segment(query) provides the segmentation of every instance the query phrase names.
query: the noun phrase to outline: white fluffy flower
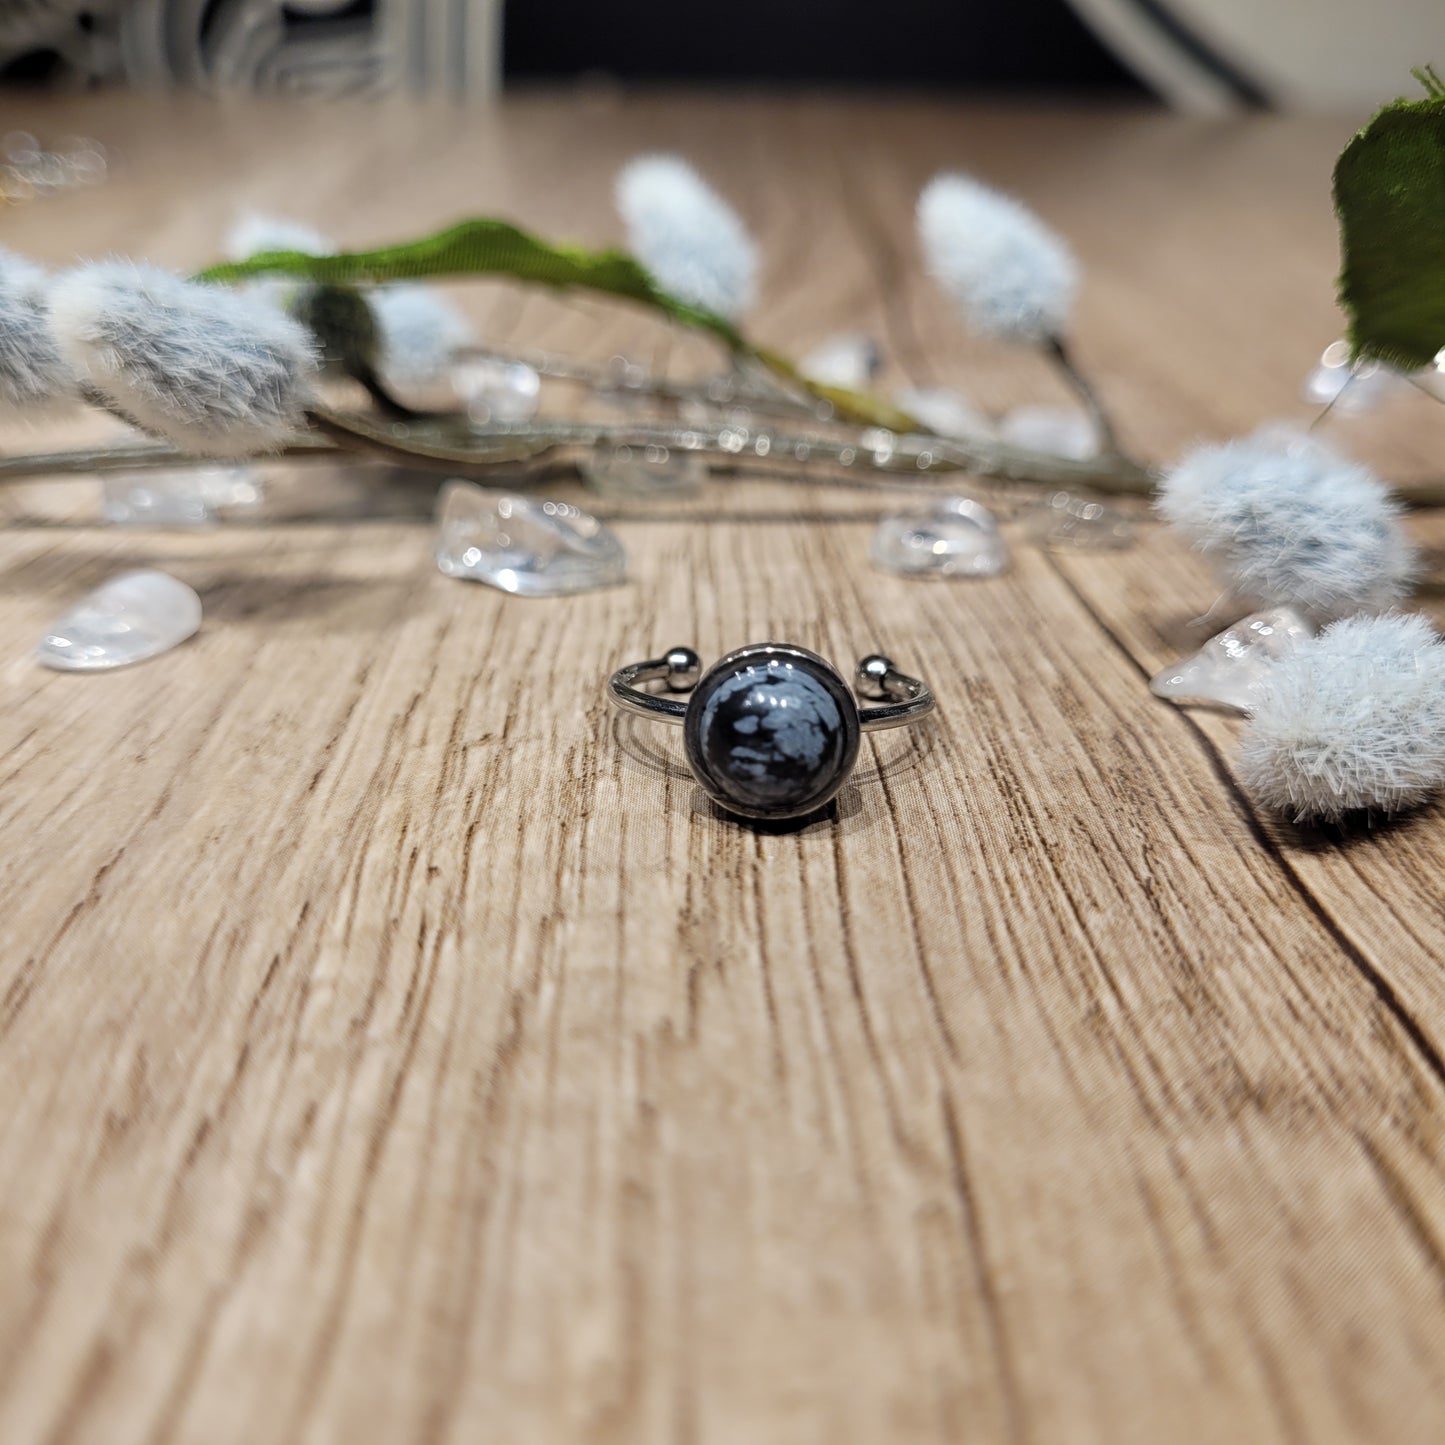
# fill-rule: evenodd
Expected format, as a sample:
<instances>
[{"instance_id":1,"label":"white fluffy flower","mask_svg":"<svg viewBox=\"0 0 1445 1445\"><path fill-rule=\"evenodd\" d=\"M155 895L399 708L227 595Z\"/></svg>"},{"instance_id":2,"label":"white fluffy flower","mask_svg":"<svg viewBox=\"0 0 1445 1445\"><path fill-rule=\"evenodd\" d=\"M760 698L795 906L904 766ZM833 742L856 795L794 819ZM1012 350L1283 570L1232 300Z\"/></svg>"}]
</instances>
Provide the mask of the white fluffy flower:
<instances>
[{"instance_id":1,"label":"white fluffy flower","mask_svg":"<svg viewBox=\"0 0 1445 1445\"><path fill-rule=\"evenodd\" d=\"M452 352L475 341L475 335L468 320L432 288L419 285L395 285L378 289L368 297L381 333L381 370L388 379L400 385L422 387L436 384L448 373Z\"/></svg>"},{"instance_id":2,"label":"white fluffy flower","mask_svg":"<svg viewBox=\"0 0 1445 1445\"><path fill-rule=\"evenodd\" d=\"M278 251L297 251L307 255L329 255L335 248L330 241L312 228L294 221L252 213L241 218L227 235L226 254L233 260L242 261L263 253ZM242 283L238 289L283 310L289 309L295 301L303 283L298 277L273 274L258 276Z\"/></svg>"},{"instance_id":3,"label":"white fluffy flower","mask_svg":"<svg viewBox=\"0 0 1445 1445\"><path fill-rule=\"evenodd\" d=\"M156 268L117 261L86 266L57 277L51 288L50 305L53 330L62 358L118 411L143 427L189 450L216 456L245 455L282 446L301 422L316 357L304 328L265 304L223 288L189 282Z\"/></svg>"},{"instance_id":4,"label":"white fluffy flower","mask_svg":"<svg viewBox=\"0 0 1445 1445\"><path fill-rule=\"evenodd\" d=\"M894 395L895 404L933 435L963 439L976 439L992 436L995 428L989 418L961 393L945 388L903 388Z\"/></svg>"},{"instance_id":5,"label":"white fluffy flower","mask_svg":"<svg viewBox=\"0 0 1445 1445\"><path fill-rule=\"evenodd\" d=\"M1033 344L1049 342L1066 334L1077 287L1077 265L1067 245L1021 203L964 175L944 174L936 177L922 190L917 203L917 228L929 271L959 306L972 329L984 336Z\"/></svg>"},{"instance_id":6,"label":"white fluffy flower","mask_svg":"<svg viewBox=\"0 0 1445 1445\"><path fill-rule=\"evenodd\" d=\"M48 315L48 278L45 272L28 261L0 247L0 408L17 410L32 418L76 400L77 380L61 356L55 342Z\"/></svg>"},{"instance_id":7,"label":"white fluffy flower","mask_svg":"<svg viewBox=\"0 0 1445 1445\"><path fill-rule=\"evenodd\" d=\"M863 390L873 382L884 367L883 351L877 341L863 333L842 333L827 338L802 357L797 366L803 377L817 384L853 390Z\"/></svg>"},{"instance_id":8,"label":"white fluffy flower","mask_svg":"<svg viewBox=\"0 0 1445 1445\"><path fill-rule=\"evenodd\" d=\"M232 260L244 260L259 254L276 251L295 251L310 255L329 255L334 248L331 243L316 230L297 222L252 213L241 218L227 236L226 253Z\"/></svg>"},{"instance_id":9,"label":"white fluffy flower","mask_svg":"<svg viewBox=\"0 0 1445 1445\"><path fill-rule=\"evenodd\" d=\"M1245 787L1263 804L1299 820L1335 821L1352 811L1367 809L1394 812L1417 805L1445 783L1445 644L1422 616L1389 615L1341 620L1272 665L1260 687L1241 745L1240 770Z\"/></svg>"},{"instance_id":10,"label":"white fluffy flower","mask_svg":"<svg viewBox=\"0 0 1445 1445\"><path fill-rule=\"evenodd\" d=\"M627 227L631 249L664 289L679 299L734 320L747 310L754 299L757 251L738 215L683 161L675 156L655 155L635 158L619 174L616 185L617 205Z\"/></svg>"},{"instance_id":11,"label":"white fluffy flower","mask_svg":"<svg viewBox=\"0 0 1445 1445\"><path fill-rule=\"evenodd\" d=\"M1317 620L1387 608L1407 594L1415 571L1415 553L1400 523L1400 506L1366 468L1303 436L1267 431L1250 438L1198 448L1174 468L1163 481L1157 506L1163 516L1212 560L1238 597L1297 607Z\"/></svg>"}]
</instances>

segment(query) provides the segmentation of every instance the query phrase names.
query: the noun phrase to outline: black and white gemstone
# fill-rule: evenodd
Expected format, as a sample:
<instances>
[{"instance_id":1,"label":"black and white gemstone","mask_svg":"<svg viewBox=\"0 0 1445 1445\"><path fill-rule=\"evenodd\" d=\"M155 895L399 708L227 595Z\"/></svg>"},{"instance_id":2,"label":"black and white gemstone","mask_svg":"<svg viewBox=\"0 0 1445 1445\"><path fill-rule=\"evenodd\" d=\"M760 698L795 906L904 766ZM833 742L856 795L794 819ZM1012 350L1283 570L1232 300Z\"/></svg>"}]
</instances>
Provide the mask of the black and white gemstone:
<instances>
[{"instance_id":1,"label":"black and white gemstone","mask_svg":"<svg viewBox=\"0 0 1445 1445\"><path fill-rule=\"evenodd\" d=\"M706 791L725 808L751 817L789 818L817 811L835 795L856 761L860 738L858 711L846 684L828 662L803 648L761 643L723 657L700 681L690 702L685 727L686 750L691 767Z\"/></svg>"}]
</instances>

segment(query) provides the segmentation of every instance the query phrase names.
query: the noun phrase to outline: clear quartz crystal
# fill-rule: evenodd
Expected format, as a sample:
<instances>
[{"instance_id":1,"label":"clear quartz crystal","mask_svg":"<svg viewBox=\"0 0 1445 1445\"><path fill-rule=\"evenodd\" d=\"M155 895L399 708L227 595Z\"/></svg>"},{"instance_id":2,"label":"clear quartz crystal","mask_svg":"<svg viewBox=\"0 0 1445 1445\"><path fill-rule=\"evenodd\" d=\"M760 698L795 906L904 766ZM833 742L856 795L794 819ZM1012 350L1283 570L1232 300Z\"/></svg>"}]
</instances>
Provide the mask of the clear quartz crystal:
<instances>
[{"instance_id":1,"label":"clear quartz crystal","mask_svg":"<svg viewBox=\"0 0 1445 1445\"><path fill-rule=\"evenodd\" d=\"M36 660L47 667L69 671L91 671L111 669L154 657L184 642L198 630L202 616L201 601L193 589L166 573L147 569L128 572L114 577L82 599L51 626L35 651Z\"/></svg>"},{"instance_id":2,"label":"clear quartz crystal","mask_svg":"<svg viewBox=\"0 0 1445 1445\"><path fill-rule=\"evenodd\" d=\"M988 437L994 429L988 419L959 392L943 388L908 388L899 391L894 398L896 405L914 418L932 434L943 437L966 438Z\"/></svg>"},{"instance_id":3,"label":"clear quartz crystal","mask_svg":"<svg viewBox=\"0 0 1445 1445\"><path fill-rule=\"evenodd\" d=\"M1040 503L1028 520L1028 534L1036 544L1055 550L1119 550L1132 546L1135 539L1135 520L1128 512L1084 494L1057 491Z\"/></svg>"},{"instance_id":4,"label":"clear quartz crystal","mask_svg":"<svg viewBox=\"0 0 1445 1445\"><path fill-rule=\"evenodd\" d=\"M217 521L221 514L243 514L259 507L264 498L264 484L258 472L248 465L163 468L108 473L102 477L102 516L111 525L167 526L202 526Z\"/></svg>"},{"instance_id":5,"label":"clear quartz crystal","mask_svg":"<svg viewBox=\"0 0 1445 1445\"><path fill-rule=\"evenodd\" d=\"M1295 651L1302 642L1314 635L1310 624L1292 608L1279 608L1250 615L1210 639L1198 652L1160 671L1150 682L1154 695L1179 703L1208 703L1246 713L1250 712L1254 691L1274 661Z\"/></svg>"},{"instance_id":6,"label":"clear quartz crystal","mask_svg":"<svg viewBox=\"0 0 1445 1445\"><path fill-rule=\"evenodd\" d=\"M584 454L578 465L584 479L599 494L611 496L650 497L687 495L697 491L707 478L707 468L703 457L683 446L621 444L596 448Z\"/></svg>"},{"instance_id":7,"label":"clear quartz crystal","mask_svg":"<svg viewBox=\"0 0 1445 1445\"><path fill-rule=\"evenodd\" d=\"M883 361L882 350L876 341L864 334L847 333L830 337L808 353L799 364L799 369L804 376L815 383L853 390L864 390L881 370Z\"/></svg>"},{"instance_id":8,"label":"clear quartz crystal","mask_svg":"<svg viewBox=\"0 0 1445 1445\"><path fill-rule=\"evenodd\" d=\"M1098 455L1099 441L1094 424L1085 413L1075 408L1043 405L1025 405L1010 410L998 423L998 433L1001 439L1012 445L1051 455L1077 460L1086 460Z\"/></svg>"},{"instance_id":9,"label":"clear quartz crystal","mask_svg":"<svg viewBox=\"0 0 1445 1445\"><path fill-rule=\"evenodd\" d=\"M541 375L536 369L522 362L482 357L458 363L451 370L452 387L473 422L482 424L493 423L513 424L528 421L536 415L540 401Z\"/></svg>"},{"instance_id":10,"label":"clear quartz crystal","mask_svg":"<svg viewBox=\"0 0 1445 1445\"><path fill-rule=\"evenodd\" d=\"M1009 559L1007 546L991 513L978 502L962 496L949 496L884 519L874 534L871 550L872 561L881 570L907 577L953 578L996 576L1006 569Z\"/></svg>"},{"instance_id":11,"label":"clear quartz crystal","mask_svg":"<svg viewBox=\"0 0 1445 1445\"><path fill-rule=\"evenodd\" d=\"M446 576L480 581L517 596L540 597L579 593L620 583L625 579L626 559L621 543L611 531L591 515L567 503L488 490L468 481L451 479L443 487L438 501L435 558L439 568Z\"/></svg>"}]
</instances>

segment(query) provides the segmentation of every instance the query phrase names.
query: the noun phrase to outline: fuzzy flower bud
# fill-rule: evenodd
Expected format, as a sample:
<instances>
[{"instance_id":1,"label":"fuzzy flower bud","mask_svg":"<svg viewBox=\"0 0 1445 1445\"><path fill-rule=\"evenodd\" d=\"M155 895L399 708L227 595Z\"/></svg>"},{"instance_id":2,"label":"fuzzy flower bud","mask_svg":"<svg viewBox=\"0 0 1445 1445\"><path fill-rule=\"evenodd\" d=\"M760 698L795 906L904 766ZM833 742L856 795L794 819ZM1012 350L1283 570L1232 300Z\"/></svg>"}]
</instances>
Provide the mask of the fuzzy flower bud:
<instances>
[{"instance_id":1,"label":"fuzzy flower bud","mask_svg":"<svg viewBox=\"0 0 1445 1445\"><path fill-rule=\"evenodd\" d=\"M1198 448L1175 467L1163 481L1157 506L1163 516L1212 561L1239 598L1297 607L1318 621L1358 612L1384 610L1407 594L1414 574L1416 556L1401 524L1399 504L1366 468L1303 436L1266 430L1251 438Z\"/></svg>"},{"instance_id":2,"label":"fuzzy flower bud","mask_svg":"<svg viewBox=\"0 0 1445 1445\"><path fill-rule=\"evenodd\" d=\"M40 268L13 253L0 249L0 407L34 417L76 401L78 381L57 350L48 315L48 277Z\"/></svg>"},{"instance_id":3,"label":"fuzzy flower bud","mask_svg":"<svg viewBox=\"0 0 1445 1445\"><path fill-rule=\"evenodd\" d=\"M231 229L226 239L226 252L230 259L240 261L263 253L293 251L316 256L330 255L335 248L328 239L308 226L291 220L252 213L241 218ZM266 301L282 310L290 310L303 283L294 276L271 274L256 277L241 284L238 290Z\"/></svg>"},{"instance_id":4,"label":"fuzzy flower bud","mask_svg":"<svg viewBox=\"0 0 1445 1445\"><path fill-rule=\"evenodd\" d=\"M381 369L388 380L407 387L424 387L437 384L448 372L453 351L476 341L470 322L431 288L418 285L394 285L375 290L370 299L381 334Z\"/></svg>"},{"instance_id":5,"label":"fuzzy flower bud","mask_svg":"<svg viewBox=\"0 0 1445 1445\"><path fill-rule=\"evenodd\" d=\"M187 450L213 456L240 456L279 448L301 423L315 361L310 341L299 324L258 300L217 287L186 281L156 268L117 261L86 266L58 277L51 288L51 324L62 359L120 413Z\"/></svg>"},{"instance_id":6,"label":"fuzzy flower bud","mask_svg":"<svg viewBox=\"0 0 1445 1445\"><path fill-rule=\"evenodd\" d=\"M1077 265L1067 245L1020 202L963 175L946 174L935 177L923 190L917 202L917 227L928 270L961 310L969 326L982 336L1037 345L1058 339L1067 333L1077 285Z\"/></svg>"},{"instance_id":7,"label":"fuzzy flower bud","mask_svg":"<svg viewBox=\"0 0 1445 1445\"><path fill-rule=\"evenodd\" d=\"M1246 788L1263 804L1300 821L1336 821L1354 810L1377 810L1390 813L1416 806L1445 783L1445 644L1422 616L1389 615L1341 620L1272 665L1259 688L1241 746L1240 773Z\"/></svg>"},{"instance_id":8,"label":"fuzzy flower bud","mask_svg":"<svg viewBox=\"0 0 1445 1445\"><path fill-rule=\"evenodd\" d=\"M664 289L679 299L731 319L739 318L754 300L757 251L738 215L685 162L675 156L655 155L635 158L618 175L615 199L627 228L631 249Z\"/></svg>"},{"instance_id":9,"label":"fuzzy flower bud","mask_svg":"<svg viewBox=\"0 0 1445 1445\"><path fill-rule=\"evenodd\" d=\"M318 232L298 222L251 213L241 218L229 232L226 245L227 255L234 260L244 260L256 255L272 252L295 251L310 255L323 256L332 253L333 245Z\"/></svg>"}]
</instances>

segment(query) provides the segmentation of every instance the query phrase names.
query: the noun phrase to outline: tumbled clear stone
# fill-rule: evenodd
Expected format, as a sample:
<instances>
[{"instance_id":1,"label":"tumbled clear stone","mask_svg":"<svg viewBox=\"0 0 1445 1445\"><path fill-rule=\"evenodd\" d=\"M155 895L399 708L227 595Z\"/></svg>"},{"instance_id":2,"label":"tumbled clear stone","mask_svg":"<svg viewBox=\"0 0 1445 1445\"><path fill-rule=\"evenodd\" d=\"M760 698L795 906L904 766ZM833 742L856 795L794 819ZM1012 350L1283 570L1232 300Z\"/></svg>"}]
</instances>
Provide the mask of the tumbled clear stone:
<instances>
[{"instance_id":1,"label":"tumbled clear stone","mask_svg":"<svg viewBox=\"0 0 1445 1445\"><path fill-rule=\"evenodd\" d=\"M685 495L697 491L708 476L703 457L683 447L657 444L634 446L624 444L593 449L584 455L578 465L585 481L600 494L613 496L646 497Z\"/></svg>"},{"instance_id":2,"label":"tumbled clear stone","mask_svg":"<svg viewBox=\"0 0 1445 1445\"><path fill-rule=\"evenodd\" d=\"M808 353L799 364L800 371L808 379L818 384L853 390L865 389L882 369L883 359L881 347L871 338L863 334L849 333L830 337Z\"/></svg>"},{"instance_id":3,"label":"tumbled clear stone","mask_svg":"<svg viewBox=\"0 0 1445 1445\"><path fill-rule=\"evenodd\" d=\"M1025 405L1009 410L998 424L998 434L1007 443L1042 453L1074 460L1086 460L1099 454L1099 442L1095 425L1085 413L1073 408L1043 405Z\"/></svg>"},{"instance_id":4,"label":"tumbled clear stone","mask_svg":"<svg viewBox=\"0 0 1445 1445\"><path fill-rule=\"evenodd\" d=\"M452 388L474 422L514 424L527 421L536 415L540 401L541 375L536 369L525 363L497 358L480 357L458 363L451 371Z\"/></svg>"},{"instance_id":5,"label":"tumbled clear stone","mask_svg":"<svg viewBox=\"0 0 1445 1445\"><path fill-rule=\"evenodd\" d=\"M201 601L193 588L161 571L142 569L118 575L84 597L52 625L35 651L36 660L56 670L106 670L145 660L165 652L191 637L199 628L202 615Z\"/></svg>"},{"instance_id":6,"label":"tumbled clear stone","mask_svg":"<svg viewBox=\"0 0 1445 1445\"><path fill-rule=\"evenodd\" d=\"M480 581L517 596L537 597L573 594L620 583L625 577L625 553L618 538L595 517L567 503L488 490L466 480L450 480L443 486L438 503L435 557L439 569L447 576Z\"/></svg>"},{"instance_id":7,"label":"tumbled clear stone","mask_svg":"<svg viewBox=\"0 0 1445 1445\"><path fill-rule=\"evenodd\" d=\"M1119 550L1133 545L1135 538L1135 521L1131 513L1088 496L1059 490L1041 504L1028 521L1028 533L1035 543L1056 550Z\"/></svg>"},{"instance_id":8,"label":"tumbled clear stone","mask_svg":"<svg viewBox=\"0 0 1445 1445\"><path fill-rule=\"evenodd\" d=\"M257 471L249 466L216 466L212 467L165 468L107 473L102 477L102 514L105 522L115 525L182 526L206 525L217 520L220 512L241 513L257 508L263 499L263 483Z\"/></svg>"},{"instance_id":9,"label":"tumbled clear stone","mask_svg":"<svg viewBox=\"0 0 1445 1445\"><path fill-rule=\"evenodd\" d=\"M916 420L932 434L943 437L974 438L989 436L993 430L990 421L960 393L944 388L908 388L899 391L894 398L897 406Z\"/></svg>"},{"instance_id":10,"label":"tumbled clear stone","mask_svg":"<svg viewBox=\"0 0 1445 1445\"><path fill-rule=\"evenodd\" d=\"M963 496L949 496L915 509L886 518L875 531L871 549L872 561L882 570L907 577L989 577L1000 573L1008 566L1008 548L991 513L979 503Z\"/></svg>"},{"instance_id":11,"label":"tumbled clear stone","mask_svg":"<svg viewBox=\"0 0 1445 1445\"><path fill-rule=\"evenodd\" d=\"M1179 703L1210 703L1249 713L1254 692L1273 662L1294 652L1302 642L1313 636L1313 628L1298 612L1288 607L1252 614L1210 639L1198 652L1158 672L1150 682L1154 695Z\"/></svg>"}]
</instances>

